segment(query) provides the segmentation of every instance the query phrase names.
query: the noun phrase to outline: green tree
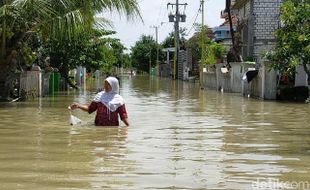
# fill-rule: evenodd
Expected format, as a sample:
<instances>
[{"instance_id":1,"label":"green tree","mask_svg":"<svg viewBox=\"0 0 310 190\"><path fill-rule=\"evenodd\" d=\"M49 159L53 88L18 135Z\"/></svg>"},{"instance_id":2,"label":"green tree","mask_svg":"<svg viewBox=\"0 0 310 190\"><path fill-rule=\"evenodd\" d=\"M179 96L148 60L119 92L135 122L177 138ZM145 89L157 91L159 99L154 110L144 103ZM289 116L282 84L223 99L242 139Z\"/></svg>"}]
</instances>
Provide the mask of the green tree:
<instances>
[{"instance_id":1,"label":"green tree","mask_svg":"<svg viewBox=\"0 0 310 190\"><path fill-rule=\"evenodd\" d=\"M30 64L36 59L36 51L28 41L33 36L38 36L43 43L47 41L57 41L61 42L74 40L78 35L77 31L82 30L86 31L95 26L98 27L103 26L103 24L108 22L104 18L96 19L95 15L103 11L117 11L121 14L124 14L130 18L135 18L136 16L140 16L137 1L135 0L82 0L38 0L34 2L27 0L6 0L0 2L0 72L0 88L3 88L2 84L10 74L9 70L15 70L17 64L13 64L17 52L18 56L25 56L24 60Z\"/></svg>"},{"instance_id":2,"label":"green tree","mask_svg":"<svg viewBox=\"0 0 310 190\"><path fill-rule=\"evenodd\" d=\"M168 35L161 44L163 48L166 48L175 47L175 35L174 31L173 31L168 34ZM180 27L180 45L184 45L186 42L186 38L185 40L186 34L186 30L188 29Z\"/></svg>"},{"instance_id":3,"label":"green tree","mask_svg":"<svg viewBox=\"0 0 310 190\"><path fill-rule=\"evenodd\" d=\"M151 36L142 35L140 38L140 40L136 42L134 46L131 49L131 51L132 65L138 69L138 70L143 71L149 72L150 70L150 66L153 67L156 65L156 58L157 44L153 37Z\"/></svg>"},{"instance_id":4,"label":"green tree","mask_svg":"<svg viewBox=\"0 0 310 190\"><path fill-rule=\"evenodd\" d=\"M129 69L127 68L132 68L132 62L130 54L124 53L123 56L122 60L123 62L123 67Z\"/></svg>"},{"instance_id":5,"label":"green tree","mask_svg":"<svg viewBox=\"0 0 310 190\"><path fill-rule=\"evenodd\" d=\"M225 47L222 45L215 42L210 42L212 43L207 44L206 49L206 60L203 62L206 64L215 64L217 61L217 59L222 59L225 53Z\"/></svg>"},{"instance_id":6,"label":"green tree","mask_svg":"<svg viewBox=\"0 0 310 190\"><path fill-rule=\"evenodd\" d=\"M78 38L74 40L63 40L59 41L59 39L55 38L47 41L44 45L42 52L51 58L51 66L59 69L61 73L64 78L68 79L68 70L75 68L80 65L85 67L89 71L93 71L98 69L103 70L107 72L111 71L113 64L116 64L116 56L114 50L111 46L111 44L118 43L118 40L106 37L105 36L116 32L95 29L91 29L86 32L82 30L77 34L76 34ZM42 66L44 69L44 63Z\"/></svg>"},{"instance_id":7,"label":"green tree","mask_svg":"<svg viewBox=\"0 0 310 190\"><path fill-rule=\"evenodd\" d=\"M196 24L195 29L196 30L195 34L192 38L188 40L187 45L187 47L191 49L193 56L195 60L201 60L202 42L205 44L205 60L201 61L201 63L206 64L215 64L217 59L221 59L225 53L225 47L218 43L214 42L209 38L206 35L204 39L202 41L201 37L202 26L200 24ZM204 26L204 30L206 34L208 33L208 26Z\"/></svg>"},{"instance_id":8,"label":"green tree","mask_svg":"<svg viewBox=\"0 0 310 190\"><path fill-rule=\"evenodd\" d=\"M41 35L43 40L51 38L55 38L60 40L67 39L72 39L75 35L77 29L88 29L93 27L93 24L101 24L104 19L100 19L100 22L96 22L95 15L105 10L111 11L116 10L129 16L132 15L139 15L137 4L136 0L101 0L97 1L93 0L87 0L83 1L77 0L58 0L54 1L48 0L39 0L35 2L27 0L8 0L0 2L0 28L1 50L0 59L2 64L13 50L18 48L22 42L26 41L29 35L37 33Z\"/></svg>"},{"instance_id":9,"label":"green tree","mask_svg":"<svg viewBox=\"0 0 310 190\"><path fill-rule=\"evenodd\" d=\"M114 40L112 44L111 42L111 48L113 49L113 53L116 58L116 62L115 62L114 66L118 67L122 67L126 66L124 64L124 50L126 50L126 48L119 40L115 40L115 42Z\"/></svg>"},{"instance_id":10,"label":"green tree","mask_svg":"<svg viewBox=\"0 0 310 190\"><path fill-rule=\"evenodd\" d=\"M306 66L310 64L310 6L309 1L302 1L294 0L284 2L281 7L281 17L280 15L281 26L275 33L276 39L276 43L275 47L273 51L267 53L267 58L272 61L271 67L279 71L283 74L290 76L295 75L295 68L298 64L302 64L304 69L310 79L310 68Z\"/></svg>"}]
</instances>

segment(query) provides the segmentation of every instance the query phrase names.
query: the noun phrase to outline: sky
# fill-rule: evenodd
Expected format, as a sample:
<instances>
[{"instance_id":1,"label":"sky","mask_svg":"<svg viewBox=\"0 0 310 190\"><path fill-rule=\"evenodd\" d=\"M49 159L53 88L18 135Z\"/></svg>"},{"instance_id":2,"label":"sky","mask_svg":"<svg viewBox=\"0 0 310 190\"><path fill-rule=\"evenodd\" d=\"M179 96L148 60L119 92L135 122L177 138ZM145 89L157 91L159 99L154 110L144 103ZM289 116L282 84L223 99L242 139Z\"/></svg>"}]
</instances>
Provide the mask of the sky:
<instances>
[{"instance_id":1,"label":"sky","mask_svg":"<svg viewBox=\"0 0 310 190\"><path fill-rule=\"evenodd\" d=\"M112 29L116 31L117 33L111 37L119 38L121 42L129 49L134 46L136 41L143 35L150 35L154 37L154 41L156 38L156 34L154 26L158 26L158 40L160 44L163 40L167 37L169 33L173 31L173 22L169 22L168 15L170 12L175 13L175 6L173 10L171 6L166 7L169 2L174 4L177 2L174 0L138 0L139 7L143 22L139 19L134 20L128 20L124 15L120 15L116 13L107 13L103 14L105 18L111 20L114 26ZM188 36L185 38L189 38L194 34L193 22L201 23L202 20L201 11L199 13L200 4L200 0L179 0L179 3L183 4L187 3L186 9L184 11L184 6L180 6L180 12L183 13L184 12L186 16L186 22L180 23L180 27L187 28ZM204 13L204 23L210 27L218 26L224 22L224 20L220 18L220 12L225 9L225 0L205 0Z\"/></svg>"}]
</instances>

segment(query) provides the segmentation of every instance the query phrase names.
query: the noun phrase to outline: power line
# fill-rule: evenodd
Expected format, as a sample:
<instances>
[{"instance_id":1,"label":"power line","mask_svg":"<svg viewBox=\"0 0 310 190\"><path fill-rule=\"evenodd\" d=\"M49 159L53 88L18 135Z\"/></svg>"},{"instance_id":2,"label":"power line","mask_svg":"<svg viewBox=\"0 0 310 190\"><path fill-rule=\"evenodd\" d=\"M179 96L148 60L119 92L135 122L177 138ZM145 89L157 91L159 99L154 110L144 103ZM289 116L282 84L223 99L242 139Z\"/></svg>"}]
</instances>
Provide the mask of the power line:
<instances>
[{"instance_id":1,"label":"power line","mask_svg":"<svg viewBox=\"0 0 310 190\"><path fill-rule=\"evenodd\" d=\"M198 10L196 15L195 18L194 22L193 22L191 27L189 31L186 35L189 35L192 29L193 29L198 17L200 12L201 12L201 3L199 9L200 10ZM193 16L193 18L194 18L194 17ZM192 20L193 20L193 19L192 18Z\"/></svg>"},{"instance_id":2,"label":"power line","mask_svg":"<svg viewBox=\"0 0 310 190\"><path fill-rule=\"evenodd\" d=\"M162 0L160 6L160 11L158 15L156 23L158 24L159 22L158 23L159 20L163 20L164 16L165 15L161 16L161 15L163 7L163 4L164 0ZM160 22L161 24L161 21Z\"/></svg>"}]
</instances>

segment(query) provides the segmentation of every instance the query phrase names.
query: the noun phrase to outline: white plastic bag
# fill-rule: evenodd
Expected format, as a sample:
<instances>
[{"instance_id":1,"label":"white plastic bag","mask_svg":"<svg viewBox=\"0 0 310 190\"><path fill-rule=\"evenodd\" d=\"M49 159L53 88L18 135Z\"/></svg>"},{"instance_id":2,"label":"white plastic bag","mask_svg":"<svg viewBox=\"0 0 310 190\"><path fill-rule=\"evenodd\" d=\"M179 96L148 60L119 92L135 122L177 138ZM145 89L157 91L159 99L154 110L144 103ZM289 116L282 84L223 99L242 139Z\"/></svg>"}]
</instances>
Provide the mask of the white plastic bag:
<instances>
[{"instance_id":1,"label":"white plastic bag","mask_svg":"<svg viewBox=\"0 0 310 190\"><path fill-rule=\"evenodd\" d=\"M73 115L72 116L72 112L70 106L68 107L70 115L69 120L69 124L72 125L77 125L82 123L82 120Z\"/></svg>"},{"instance_id":2,"label":"white plastic bag","mask_svg":"<svg viewBox=\"0 0 310 190\"><path fill-rule=\"evenodd\" d=\"M82 120L71 114L70 115L69 121L70 125L75 125L83 123L82 122Z\"/></svg>"}]
</instances>

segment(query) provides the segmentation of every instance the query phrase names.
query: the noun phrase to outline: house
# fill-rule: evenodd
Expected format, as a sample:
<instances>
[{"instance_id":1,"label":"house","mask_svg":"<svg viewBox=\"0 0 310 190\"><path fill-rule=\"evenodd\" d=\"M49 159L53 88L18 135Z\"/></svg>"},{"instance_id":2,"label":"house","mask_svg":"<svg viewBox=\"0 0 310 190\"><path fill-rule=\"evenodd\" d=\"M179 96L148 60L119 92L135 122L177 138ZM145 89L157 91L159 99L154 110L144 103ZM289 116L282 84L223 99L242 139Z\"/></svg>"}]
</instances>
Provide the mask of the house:
<instances>
[{"instance_id":1,"label":"house","mask_svg":"<svg viewBox=\"0 0 310 190\"><path fill-rule=\"evenodd\" d=\"M212 28L215 38L214 39L215 42L222 42L224 44L228 44L228 45L230 44L231 46L231 38L230 27L228 26L220 26Z\"/></svg>"},{"instance_id":2,"label":"house","mask_svg":"<svg viewBox=\"0 0 310 190\"><path fill-rule=\"evenodd\" d=\"M275 38L273 33L279 26L279 22L280 8L281 0L235 0L235 2L231 4L231 9L234 15L238 17L241 29L241 33L242 49L242 55L244 59L252 58L258 62L260 62L261 54L268 51L272 48L275 43Z\"/></svg>"},{"instance_id":3,"label":"house","mask_svg":"<svg viewBox=\"0 0 310 190\"><path fill-rule=\"evenodd\" d=\"M227 11L223 10L222 12L221 10L221 18L226 20L221 24L222 25L212 28L212 29L214 36L214 41L220 43L226 47L228 50L232 45L231 36L229 20ZM236 27L238 22L238 18L234 15L232 15L232 21L234 32L236 29Z\"/></svg>"}]
</instances>

